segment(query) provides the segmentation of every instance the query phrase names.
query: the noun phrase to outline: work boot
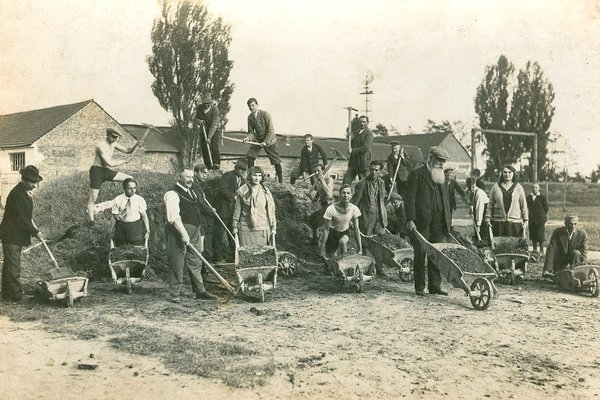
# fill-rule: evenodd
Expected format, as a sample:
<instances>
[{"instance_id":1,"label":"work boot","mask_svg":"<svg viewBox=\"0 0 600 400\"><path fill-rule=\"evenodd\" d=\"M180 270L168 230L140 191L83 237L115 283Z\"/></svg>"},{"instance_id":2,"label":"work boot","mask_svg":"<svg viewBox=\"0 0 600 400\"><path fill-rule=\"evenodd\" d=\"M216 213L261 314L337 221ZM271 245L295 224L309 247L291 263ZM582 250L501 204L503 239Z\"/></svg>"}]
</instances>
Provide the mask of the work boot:
<instances>
[{"instance_id":1,"label":"work boot","mask_svg":"<svg viewBox=\"0 0 600 400\"><path fill-rule=\"evenodd\" d=\"M210 292L204 291L196 294L196 299L203 300L218 300L218 297L215 295L208 293Z\"/></svg>"}]
</instances>

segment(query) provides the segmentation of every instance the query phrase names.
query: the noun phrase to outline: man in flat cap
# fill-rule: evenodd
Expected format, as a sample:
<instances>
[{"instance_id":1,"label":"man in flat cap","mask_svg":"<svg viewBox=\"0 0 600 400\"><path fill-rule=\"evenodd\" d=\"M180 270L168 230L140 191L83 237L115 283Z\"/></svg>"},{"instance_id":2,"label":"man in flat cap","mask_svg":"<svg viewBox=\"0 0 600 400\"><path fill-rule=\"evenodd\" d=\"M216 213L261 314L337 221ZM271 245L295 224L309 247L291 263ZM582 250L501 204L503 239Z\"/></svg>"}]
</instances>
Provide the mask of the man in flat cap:
<instances>
[{"instance_id":1,"label":"man in flat cap","mask_svg":"<svg viewBox=\"0 0 600 400\"><path fill-rule=\"evenodd\" d=\"M573 214L566 214L564 221L564 226L555 229L551 236L546 252L543 277L545 277L566 268L568 266L575 266L587 260L587 242L588 238L585 231L577 227L578 221L577 215Z\"/></svg>"},{"instance_id":2,"label":"man in flat cap","mask_svg":"<svg viewBox=\"0 0 600 400\"><path fill-rule=\"evenodd\" d=\"M444 241L444 237L451 229L451 211L447 185L445 184L444 165L449 158L447 151L439 146L432 146L426 164L412 171L409 175L407 185L407 193L405 201L406 225L414 250L414 273L415 293L420 296L424 296L425 280L425 254L419 241L413 232L417 230L424 238L433 243L439 243ZM439 271L429 260L428 267L428 279L427 286L430 294L448 295L441 288L441 276Z\"/></svg>"},{"instance_id":3,"label":"man in flat cap","mask_svg":"<svg viewBox=\"0 0 600 400\"><path fill-rule=\"evenodd\" d=\"M205 94L201 96L201 103L198 107L196 113L196 118L200 124L199 145L199 151L203 155L204 164L210 169L220 169L220 151L219 144L221 140L220 112L214 103L210 94Z\"/></svg>"},{"instance_id":4,"label":"man in flat cap","mask_svg":"<svg viewBox=\"0 0 600 400\"><path fill-rule=\"evenodd\" d=\"M37 228L32 220L33 206L32 191L43 178L39 175L39 171L34 165L29 165L20 170L21 180L10 192L7 199L3 217L0 226L0 237L2 244L4 261L2 273L1 294L3 300L14 301L21 301L23 293L20 281L21 265L21 255L22 247L30 245L32 236L43 239L42 233Z\"/></svg>"},{"instance_id":5,"label":"man in flat cap","mask_svg":"<svg viewBox=\"0 0 600 400\"><path fill-rule=\"evenodd\" d=\"M122 165L130 161L132 158L127 158L117 161L113 159L114 150L117 150L122 153L131 154L142 142L136 142L132 147L125 147L117 144L117 140L122 136L119 132L111 128L106 128L106 137L102 141L98 142L95 148L95 157L92 165L89 171L90 181L90 188L87 206L89 220L93 222L95 218L95 206L101 186L105 181L121 182L128 178L132 178L131 176L122 172L114 171L112 168Z\"/></svg>"},{"instance_id":6,"label":"man in flat cap","mask_svg":"<svg viewBox=\"0 0 600 400\"><path fill-rule=\"evenodd\" d=\"M388 177L387 176L389 187L386 189L389 191L393 190L393 184L395 183L397 193L404 198L406 194L406 183L412 166L412 162L407 157L402 146L397 141L393 141L390 143L391 147L391 153L388 155L386 164Z\"/></svg>"},{"instance_id":7,"label":"man in flat cap","mask_svg":"<svg viewBox=\"0 0 600 400\"><path fill-rule=\"evenodd\" d=\"M405 212L404 201L402 197L397 193L392 193L390 196L390 203L386 206L387 210L388 218L388 224L387 229L392 233L400 236L408 240L408 236L406 234L406 216Z\"/></svg>"}]
</instances>

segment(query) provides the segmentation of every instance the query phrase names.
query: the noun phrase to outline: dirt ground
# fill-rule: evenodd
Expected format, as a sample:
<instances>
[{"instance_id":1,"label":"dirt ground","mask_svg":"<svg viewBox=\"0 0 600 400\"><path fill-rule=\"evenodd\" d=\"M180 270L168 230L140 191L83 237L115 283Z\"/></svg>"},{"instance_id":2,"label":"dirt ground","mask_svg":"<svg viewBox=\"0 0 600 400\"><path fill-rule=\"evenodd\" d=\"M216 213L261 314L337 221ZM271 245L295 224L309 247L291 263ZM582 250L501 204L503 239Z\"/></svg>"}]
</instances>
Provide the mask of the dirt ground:
<instances>
[{"instance_id":1,"label":"dirt ground","mask_svg":"<svg viewBox=\"0 0 600 400\"><path fill-rule=\"evenodd\" d=\"M600 332L598 299L581 294L559 292L551 283L540 279L540 265L534 266L524 281L511 286L499 285L500 296L487 311L475 311L461 290L446 286L450 296L415 297L412 284L400 282L394 270L388 269L389 276L368 282L362 294L340 289L332 277L325 275L317 265L306 265L295 276L279 278L277 290L263 304L247 299L233 299L213 284L208 287L222 299L218 304L193 299L188 284L182 305L167 302L166 285L159 280L138 284L130 297L112 283L91 284L89 296L77 302L70 310L56 304L0 303L0 386L15 399L145 398L188 398L195 395L208 398L273 399L369 398L374 399L474 399L529 399L548 398L591 399L600 397L600 360L598 350ZM77 369L79 360L98 363L95 370Z\"/></svg>"}]
</instances>

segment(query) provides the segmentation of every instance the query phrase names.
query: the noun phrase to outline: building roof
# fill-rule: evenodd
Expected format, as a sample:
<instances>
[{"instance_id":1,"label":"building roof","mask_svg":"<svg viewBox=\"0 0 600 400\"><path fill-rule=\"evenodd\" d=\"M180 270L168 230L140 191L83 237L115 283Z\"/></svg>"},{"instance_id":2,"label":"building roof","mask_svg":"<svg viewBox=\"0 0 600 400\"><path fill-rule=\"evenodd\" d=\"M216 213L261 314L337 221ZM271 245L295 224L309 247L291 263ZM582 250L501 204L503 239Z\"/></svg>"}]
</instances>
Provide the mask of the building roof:
<instances>
[{"instance_id":1,"label":"building roof","mask_svg":"<svg viewBox=\"0 0 600 400\"><path fill-rule=\"evenodd\" d=\"M419 147L424 155L427 155L431 146L441 146L451 152L451 157L454 159L470 160L470 154L452 133L424 133L422 134L400 135L386 136L380 137L382 136L375 137L374 142L390 144L393 141L397 141L403 146L414 146Z\"/></svg>"},{"instance_id":2,"label":"building roof","mask_svg":"<svg viewBox=\"0 0 600 400\"><path fill-rule=\"evenodd\" d=\"M95 101L90 99L82 102L35 110L21 112L12 114L0 115L0 147L4 148L29 146L62 123L89 103Z\"/></svg>"},{"instance_id":3,"label":"building roof","mask_svg":"<svg viewBox=\"0 0 600 400\"><path fill-rule=\"evenodd\" d=\"M157 127L158 130L151 130L145 138L143 147L150 152L179 153L178 138L173 127ZM146 126L135 124L124 124L122 125L136 140L140 140L146 131Z\"/></svg>"}]
</instances>

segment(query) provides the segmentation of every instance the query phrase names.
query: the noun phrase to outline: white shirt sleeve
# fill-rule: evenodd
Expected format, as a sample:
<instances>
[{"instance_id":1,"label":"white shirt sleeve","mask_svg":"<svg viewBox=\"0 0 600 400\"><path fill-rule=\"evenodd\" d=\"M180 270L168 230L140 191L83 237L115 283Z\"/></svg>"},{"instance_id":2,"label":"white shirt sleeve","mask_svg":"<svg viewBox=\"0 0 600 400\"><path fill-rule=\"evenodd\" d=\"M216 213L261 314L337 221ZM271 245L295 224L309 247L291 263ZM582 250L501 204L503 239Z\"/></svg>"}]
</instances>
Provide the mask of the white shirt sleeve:
<instances>
[{"instance_id":1,"label":"white shirt sleeve","mask_svg":"<svg viewBox=\"0 0 600 400\"><path fill-rule=\"evenodd\" d=\"M168 223L172 224L174 222L178 219L180 219L179 196L175 191L171 190L171 191L166 192L163 199L165 204L166 210L166 216Z\"/></svg>"},{"instance_id":2,"label":"white shirt sleeve","mask_svg":"<svg viewBox=\"0 0 600 400\"><path fill-rule=\"evenodd\" d=\"M332 220L335 210L335 207L332 205L330 205L326 210L323 216L323 219L326 220Z\"/></svg>"},{"instance_id":3,"label":"white shirt sleeve","mask_svg":"<svg viewBox=\"0 0 600 400\"><path fill-rule=\"evenodd\" d=\"M361 212L359 208L355 205L353 205L353 217L351 218L357 218L361 216Z\"/></svg>"}]
</instances>

